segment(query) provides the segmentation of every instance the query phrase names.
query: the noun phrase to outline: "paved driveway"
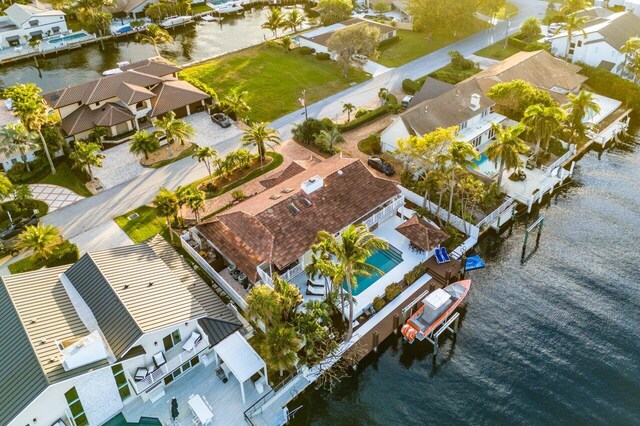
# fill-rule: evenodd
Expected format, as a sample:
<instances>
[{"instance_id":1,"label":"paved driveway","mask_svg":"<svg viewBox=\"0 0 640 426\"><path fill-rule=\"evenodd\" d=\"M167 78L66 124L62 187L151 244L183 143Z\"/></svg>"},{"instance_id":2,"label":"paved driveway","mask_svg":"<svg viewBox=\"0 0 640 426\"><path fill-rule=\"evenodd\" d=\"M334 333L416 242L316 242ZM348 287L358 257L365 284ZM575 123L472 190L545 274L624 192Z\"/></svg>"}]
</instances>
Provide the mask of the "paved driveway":
<instances>
[{"instance_id":1,"label":"paved driveway","mask_svg":"<svg viewBox=\"0 0 640 426\"><path fill-rule=\"evenodd\" d=\"M201 112L183 118L183 120L190 124L195 128L196 132L195 136L191 140L199 146L209 146L213 148L228 139L236 137L243 133L240 129L234 125L224 129L212 122L209 116L206 112Z\"/></svg>"},{"instance_id":2,"label":"paved driveway","mask_svg":"<svg viewBox=\"0 0 640 426\"><path fill-rule=\"evenodd\" d=\"M29 186L35 199L42 201L49 205L49 211L51 212L74 203L83 199L83 197L68 189L57 185L41 184L33 184Z\"/></svg>"},{"instance_id":3,"label":"paved driveway","mask_svg":"<svg viewBox=\"0 0 640 426\"><path fill-rule=\"evenodd\" d=\"M140 176L151 170L143 167L140 163L140 158L134 155L129 152L129 142L125 142L115 147L103 151L105 158L103 161L103 167L99 168L94 168L94 175L99 178L105 189L111 188Z\"/></svg>"}]
</instances>

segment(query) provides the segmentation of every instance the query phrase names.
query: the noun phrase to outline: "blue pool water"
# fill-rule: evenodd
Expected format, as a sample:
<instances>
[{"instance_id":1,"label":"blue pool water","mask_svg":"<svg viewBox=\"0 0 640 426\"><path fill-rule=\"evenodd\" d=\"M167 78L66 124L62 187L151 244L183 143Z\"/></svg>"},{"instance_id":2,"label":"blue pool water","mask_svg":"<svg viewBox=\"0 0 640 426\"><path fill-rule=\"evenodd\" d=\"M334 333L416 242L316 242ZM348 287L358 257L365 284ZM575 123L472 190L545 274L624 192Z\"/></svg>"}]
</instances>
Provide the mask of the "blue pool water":
<instances>
[{"instance_id":1,"label":"blue pool water","mask_svg":"<svg viewBox=\"0 0 640 426\"><path fill-rule=\"evenodd\" d=\"M481 154L479 158L472 161L477 167L475 170L487 176L492 177L498 174L499 170L495 165L493 161L489 160L485 154Z\"/></svg>"},{"instance_id":2,"label":"blue pool water","mask_svg":"<svg viewBox=\"0 0 640 426\"><path fill-rule=\"evenodd\" d=\"M74 40L87 37L88 36L84 33L72 33L74 34L67 35L60 37L53 38L49 40L48 41L49 44L55 44L59 43L63 41L67 41Z\"/></svg>"},{"instance_id":3,"label":"blue pool water","mask_svg":"<svg viewBox=\"0 0 640 426\"><path fill-rule=\"evenodd\" d=\"M125 33L131 31L132 31L132 29L130 25L125 25L117 30L117 33Z\"/></svg>"},{"instance_id":4,"label":"blue pool water","mask_svg":"<svg viewBox=\"0 0 640 426\"><path fill-rule=\"evenodd\" d=\"M384 274L372 274L368 277L359 277L357 280L357 286L353 290L353 296L358 295L367 289L383 275L385 274L402 262L402 256L400 252L392 246L389 249L376 251L367 259L366 263L376 267L381 270ZM342 286L346 291L346 283Z\"/></svg>"}]
</instances>

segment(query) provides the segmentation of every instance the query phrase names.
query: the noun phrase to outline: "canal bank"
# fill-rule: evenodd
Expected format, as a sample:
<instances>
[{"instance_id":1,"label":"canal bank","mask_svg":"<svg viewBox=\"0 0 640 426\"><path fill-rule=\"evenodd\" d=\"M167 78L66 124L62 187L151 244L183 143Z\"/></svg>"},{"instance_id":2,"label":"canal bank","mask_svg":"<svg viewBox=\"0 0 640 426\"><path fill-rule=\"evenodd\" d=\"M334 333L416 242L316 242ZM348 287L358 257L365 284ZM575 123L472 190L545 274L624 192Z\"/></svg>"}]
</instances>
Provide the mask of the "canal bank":
<instances>
[{"instance_id":1,"label":"canal bank","mask_svg":"<svg viewBox=\"0 0 640 426\"><path fill-rule=\"evenodd\" d=\"M473 424L500 421L504 423L602 423L631 424L640 415L640 368L637 363L640 335L636 327L639 321L640 293L635 265L640 262L640 256L634 248L640 225L640 206L633 177L640 166L640 137L628 145L619 145L598 158L598 152L589 152L579 163L572 181L554 194L550 205L541 209L546 218L540 248L526 263L520 264L520 254L526 228L535 216L520 216L515 223L512 234L485 238L478 247L478 252L488 263L487 269L471 273L474 284L462 316L459 337L441 342L440 353L434 362L431 345L425 342L408 345L395 335L381 343L378 354L370 354L360 365L357 373L339 385L332 394L310 388L298 399L289 404L290 410L303 405L292 424L422 424L434 422Z\"/></svg>"}]
</instances>

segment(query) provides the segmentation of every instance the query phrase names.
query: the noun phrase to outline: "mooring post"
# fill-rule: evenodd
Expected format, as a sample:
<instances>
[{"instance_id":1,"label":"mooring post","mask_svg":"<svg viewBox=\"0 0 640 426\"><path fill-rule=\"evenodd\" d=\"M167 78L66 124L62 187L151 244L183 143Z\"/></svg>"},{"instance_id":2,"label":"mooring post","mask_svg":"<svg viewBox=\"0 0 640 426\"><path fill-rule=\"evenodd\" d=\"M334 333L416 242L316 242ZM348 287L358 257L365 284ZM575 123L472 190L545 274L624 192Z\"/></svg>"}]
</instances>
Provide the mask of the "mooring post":
<instances>
[{"instance_id":1,"label":"mooring post","mask_svg":"<svg viewBox=\"0 0 640 426\"><path fill-rule=\"evenodd\" d=\"M539 245L540 239L541 238L541 234L543 226L544 221L543 219L540 223L540 226L538 227L538 231L536 239L536 249Z\"/></svg>"},{"instance_id":2,"label":"mooring post","mask_svg":"<svg viewBox=\"0 0 640 426\"><path fill-rule=\"evenodd\" d=\"M397 334L399 327L399 314L397 313L395 313L393 317L393 329L394 334ZM377 335L377 330L376 333Z\"/></svg>"},{"instance_id":3,"label":"mooring post","mask_svg":"<svg viewBox=\"0 0 640 426\"><path fill-rule=\"evenodd\" d=\"M373 347L373 351L377 353L378 349L379 339L379 334L377 330L373 332L373 341L372 343Z\"/></svg>"},{"instance_id":4,"label":"mooring post","mask_svg":"<svg viewBox=\"0 0 640 426\"><path fill-rule=\"evenodd\" d=\"M430 293L434 291L435 289L435 282L432 280L429 286L429 291Z\"/></svg>"},{"instance_id":5,"label":"mooring post","mask_svg":"<svg viewBox=\"0 0 640 426\"><path fill-rule=\"evenodd\" d=\"M456 334L457 334L459 319L459 315L455 320L453 326L453 333Z\"/></svg>"},{"instance_id":6,"label":"mooring post","mask_svg":"<svg viewBox=\"0 0 640 426\"><path fill-rule=\"evenodd\" d=\"M461 275L462 279L464 279L466 274L466 265L467 259L466 255L463 254L461 258Z\"/></svg>"},{"instance_id":7,"label":"mooring post","mask_svg":"<svg viewBox=\"0 0 640 426\"><path fill-rule=\"evenodd\" d=\"M451 279L452 272L450 267L446 272L445 275L445 280L447 284L450 283Z\"/></svg>"},{"instance_id":8,"label":"mooring post","mask_svg":"<svg viewBox=\"0 0 640 426\"><path fill-rule=\"evenodd\" d=\"M438 344L439 336L434 336L434 338L433 342L434 348L433 352L434 356L437 355L438 351Z\"/></svg>"},{"instance_id":9,"label":"mooring post","mask_svg":"<svg viewBox=\"0 0 640 426\"><path fill-rule=\"evenodd\" d=\"M525 237L522 249L521 257L521 261L523 261L525 257L527 244L529 233L528 229L525 234Z\"/></svg>"}]
</instances>

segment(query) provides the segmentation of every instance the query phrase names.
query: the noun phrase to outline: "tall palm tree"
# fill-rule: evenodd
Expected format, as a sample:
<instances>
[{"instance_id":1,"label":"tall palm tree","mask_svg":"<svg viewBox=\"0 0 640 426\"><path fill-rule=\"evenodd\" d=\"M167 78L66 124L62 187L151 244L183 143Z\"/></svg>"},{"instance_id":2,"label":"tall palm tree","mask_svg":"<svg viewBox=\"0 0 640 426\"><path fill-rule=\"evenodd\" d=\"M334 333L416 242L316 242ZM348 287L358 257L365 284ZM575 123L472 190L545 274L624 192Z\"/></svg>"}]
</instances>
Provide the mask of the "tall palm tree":
<instances>
[{"instance_id":1,"label":"tall palm tree","mask_svg":"<svg viewBox=\"0 0 640 426\"><path fill-rule=\"evenodd\" d=\"M541 146L547 147L549 142L556 131L560 128L565 116L564 112L560 107L554 106L532 105L525 110L522 122L527 128L536 138L536 145L534 155L537 162L539 152Z\"/></svg>"},{"instance_id":2,"label":"tall palm tree","mask_svg":"<svg viewBox=\"0 0 640 426\"><path fill-rule=\"evenodd\" d=\"M37 135L27 130L23 124L19 122L20 123L10 123L3 127L0 127L0 151L7 157L19 152L23 162L28 172L32 171L27 160L27 152L37 149L39 146Z\"/></svg>"},{"instance_id":3,"label":"tall palm tree","mask_svg":"<svg viewBox=\"0 0 640 426\"><path fill-rule=\"evenodd\" d=\"M192 158L196 158L200 162L204 163L208 173L210 180L211 184L213 184L213 165L218 157L218 152L214 149L208 146L203 146L197 148L192 155Z\"/></svg>"},{"instance_id":4,"label":"tall palm tree","mask_svg":"<svg viewBox=\"0 0 640 426\"><path fill-rule=\"evenodd\" d=\"M560 12L565 15L569 15L584 10L587 6L587 0L563 0L561 7Z\"/></svg>"},{"instance_id":5,"label":"tall palm tree","mask_svg":"<svg viewBox=\"0 0 640 426\"><path fill-rule=\"evenodd\" d=\"M69 157L74 162L73 166L85 170L89 175L92 182L94 179L93 171L92 167L102 167L103 162L105 155L100 152L100 146L94 142L76 142L74 151L70 153Z\"/></svg>"},{"instance_id":6,"label":"tall palm tree","mask_svg":"<svg viewBox=\"0 0 640 426\"><path fill-rule=\"evenodd\" d=\"M32 249L37 257L45 259L51 254L51 247L56 243L60 241L60 235L58 230L51 225L44 225L41 223L36 226L30 225L25 227L25 229L18 235L18 247L26 249Z\"/></svg>"},{"instance_id":7,"label":"tall palm tree","mask_svg":"<svg viewBox=\"0 0 640 426\"><path fill-rule=\"evenodd\" d=\"M317 236L318 243L325 244L328 252L331 256L320 268L329 271L329 276L334 277L334 283L346 282L349 307L348 330L345 340L349 340L353 333L353 290L357 285L357 277L367 277L374 273L380 273L380 269L365 262L377 250L389 248L387 242L373 235L365 225L351 225L344 229L338 237L326 231L320 231Z\"/></svg>"},{"instance_id":8,"label":"tall palm tree","mask_svg":"<svg viewBox=\"0 0 640 426\"><path fill-rule=\"evenodd\" d=\"M323 277L325 284L325 298L329 297L333 292L333 281L334 277L331 275L336 271L332 264L327 241L323 240L315 244L311 248L311 261L305 265L305 273L312 279ZM340 283L336 283L339 287L340 290L342 290ZM343 305L344 300L340 299ZM340 291L341 297L342 295L342 291Z\"/></svg>"},{"instance_id":9,"label":"tall palm tree","mask_svg":"<svg viewBox=\"0 0 640 426\"><path fill-rule=\"evenodd\" d=\"M565 107L567 110L566 119L564 122L566 132L569 136L568 141L572 145L576 140L581 141L585 139L588 126L584 122L586 117L600 113L600 106L595 100L592 93L582 90L577 94L568 94L569 103Z\"/></svg>"},{"instance_id":10,"label":"tall palm tree","mask_svg":"<svg viewBox=\"0 0 640 426\"><path fill-rule=\"evenodd\" d=\"M155 24L151 24L146 27L146 31L143 33L139 33L138 41L144 44L149 44L153 45L157 56L161 56L158 46L161 45L172 42L173 38L168 32L159 26Z\"/></svg>"},{"instance_id":11,"label":"tall palm tree","mask_svg":"<svg viewBox=\"0 0 640 426\"><path fill-rule=\"evenodd\" d=\"M162 118L154 120L153 124L164 132L168 144L171 144L175 142L180 142L181 145L184 145L185 141L191 138L195 135L195 128L182 119L176 119L175 113L174 111L170 111Z\"/></svg>"},{"instance_id":12,"label":"tall palm tree","mask_svg":"<svg viewBox=\"0 0 640 426\"><path fill-rule=\"evenodd\" d=\"M231 115L235 120L240 119L241 114L247 113L251 111L251 107L247 104L248 92L246 91L241 91L237 89L234 89L228 94L224 96L220 103L220 107L227 113Z\"/></svg>"},{"instance_id":13,"label":"tall palm tree","mask_svg":"<svg viewBox=\"0 0 640 426\"><path fill-rule=\"evenodd\" d=\"M343 112L346 112L347 114L347 122L350 122L351 114L352 112L356 110L356 106L351 103L345 103L343 106Z\"/></svg>"},{"instance_id":14,"label":"tall palm tree","mask_svg":"<svg viewBox=\"0 0 640 426\"><path fill-rule=\"evenodd\" d=\"M249 318L255 321L261 321L266 327L270 327L281 320L282 312L282 307L280 303L278 295L271 286L265 284L253 286L247 297L247 311Z\"/></svg>"},{"instance_id":15,"label":"tall palm tree","mask_svg":"<svg viewBox=\"0 0 640 426\"><path fill-rule=\"evenodd\" d=\"M633 37L628 39L622 47L620 51L624 54L624 58L623 69L627 69L628 63L635 57L640 56L640 37Z\"/></svg>"},{"instance_id":16,"label":"tall palm tree","mask_svg":"<svg viewBox=\"0 0 640 426\"><path fill-rule=\"evenodd\" d=\"M241 139L243 146L254 146L257 148L259 157L262 165L262 163L266 155L266 146L272 147L275 144L280 144L281 140L277 131L267 127L268 123L260 122L258 123L253 123L250 128L245 131Z\"/></svg>"},{"instance_id":17,"label":"tall palm tree","mask_svg":"<svg viewBox=\"0 0 640 426\"><path fill-rule=\"evenodd\" d=\"M100 144L101 148L105 148L103 142L105 137L109 136L109 130L107 127L101 126L96 126L90 131L88 139L93 142Z\"/></svg>"},{"instance_id":18,"label":"tall palm tree","mask_svg":"<svg viewBox=\"0 0 640 426\"><path fill-rule=\"evenodd\" d=\"M204 210L206 196L204 192L190 186L186 186L182 194L183 200L183 204L187 206L191 210L195 217L196 223L200 222L200 211Z\"/></svg>"},{"instance_id":19,"label":"tall palm tree","mask_svg":"<svg viewBox=\"0 0 640 426\"><path fill-rule=\"evenodd\" d=\"M131 139L129 148L131 153L135 155L139 155L143 154L148 161L149 158L149 154L159 149L160 145L158 138L155 134L150 134L144 130L135 133Z\"/></svg>"},{"instance_id":20,"label":"tall palm tree","mask_svg":"<svg viewBox=\"0 0 640 426\"><path fill-rule=\"evenodd\" d=\"M302 303L303 299L298 287L275 274L273 276L273 286L275 291L279 297L279 302L282 308L282 318L285 322L289 322L293 316L296 308Z\"/></svg>"},{"instance_id":21,"label":"tall palm tree","mask_svg":"<svg viewBox=\"0 0 640 426\"><path fill-rule=\"evenodd\" d=\"M575 14L571 14L565 17L565 27L564 29L567 33L567 43L564 56L565 60L568 59L569 53L573 39L573 34L576 30L581 32L586 39L587 35L584 29L584 25L588 22L589 18L586 16L579 16Z\"/></svg>"},{"instance_id":22,"label":"tall palm tree","mask_svg":"<svg viewBox=\"0 0 640 426\"><path fill-rule=\"evenodd\" d=\"M485 153L488 159L493 161L496 166L499 164L498 186L501 186L504 170L510 170L519 167L521 164L519 154L526 150L526 144L521 140L519 136L525 130L523 126L519 125L505 128L492 122L492 127L497 138L490 144Z\"/></svg>"},{"instance_id":23,"label":"tall palm tree","mask_svg":"<svg viewBox=\"0 0 640 426\"><path fill-rule=\"evenodd\" d=\"M290 29L291 31L296 32L299 26L301 26L304 22L304 15L300 13L299 9L294 9L285 17L284 25Z\"/></svg>"},{"instance_id":24,"label":"tall palm tree","mask_svg":"<svg viewBox=\"0 0 640 426\"><path fill-rule=\"evenodd\" d=\"M167 225L169 230L171 243L173 243L172 221L176 216L178 212L178 198L175 193L162 186L160 190L151 203L156 207L158 214L166 219Z\"/></svg>"},{"instance_id":25,"label":"tall palm tree","mask_svg":"<svg viewBox=\"0 0 640 426\"><path fill-rule=\"evenodd\" d=\"M339 130L338 126L334 126L329 130L321 130L319 134L315 138L316 142L318 146L329 145L330 154L334 152L334 146L340 143L344 143L344 138L341 134Z\"/></svg>"},{"instance_id":26,"label":"tall palm tree","mask_svg":"<svg viewBox=\"0 0 640 426\"><path fill-rule=\"evenodd\" d=\"M632 56L626 64L625 68L628 72L632 74L634 83L637 83L640 78L640 50L637 54Z\"/></svg>"},{"instance_id":27,"label":"tall palm tree","mask_svg":"<svg viewBox=\"0 0 640 426\"><path fill-rule=\"evenodd\" d=\"M277 38L278 30L286 25L285 18L280 8L271 8L266 18L266 22L262 24L261 28L271 30L275 38Z\"/></svg>"},{"instance_id":28,"label":"tall palm tree","mask_svg":"<svg viewBox=\"0 0 640 426\"><path fill-rule=\"evenodd\" d=\"M473 160L478 158L478 152L472 145L466 142L458 140L454 140L449 146L447 154L445 155L447 162L450 176L449 177L449 188L450 192L448 213L447 218L447 222L449 222L453 207L453 202L456 183L459 173L466 172L469 167L477 167L473 161Z\"/></svg>"},{"instance_id":29,"label":"tall palm tree","mask_svg":"<svg viewBox=\"0 0 640 426\"><path fill-rule=\"evenodd\" d=\"M300 340L297 336L295 330L291 325L285 324L278 324L269 328L265 334L265 339L263 349L263 356L266 362L270 367L279 370L281 377L285 369L295 366L298 360L297 352L300 348Z\"/></svg>"}]
</instances>

